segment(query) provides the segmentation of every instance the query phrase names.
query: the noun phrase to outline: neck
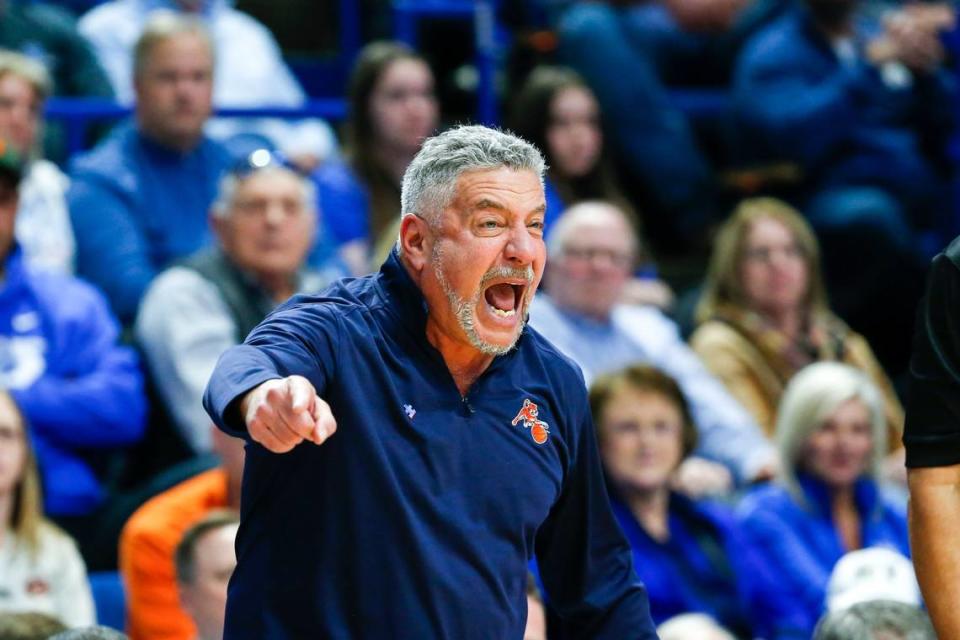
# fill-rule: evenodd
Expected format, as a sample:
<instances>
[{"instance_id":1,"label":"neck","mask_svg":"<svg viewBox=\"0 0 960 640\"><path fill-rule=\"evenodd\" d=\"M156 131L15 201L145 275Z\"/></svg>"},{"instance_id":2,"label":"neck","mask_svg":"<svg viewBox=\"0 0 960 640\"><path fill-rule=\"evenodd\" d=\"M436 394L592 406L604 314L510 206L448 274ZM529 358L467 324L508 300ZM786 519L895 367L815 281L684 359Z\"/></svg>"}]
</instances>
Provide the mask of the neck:
<instances>
[{"instance_id":1,"label":"neck","mask_svg":"<svg viewBox=\"0 0 960 640\"><path fill-rule=\"evenodd\" d=\"M662 542L669 539L668 512L669 502L669 491L665 486L653 490L632 492L627 501L628 506L635 517L651 537L658 541Z\"/></svg>"},{"instance_id":2,"label":"neck","mask_svg":"<svg viewBox=\"0 0 960 640\"><path fill-rule=\"evenodd\" d=\"M257 281L275 303L280 303L285 301L297 292L294 285L295 279L292 275L284 273L285 274L255 274Z\"/></svg>"},{"instance_id":3,"label":"neck","mask_svg":"<svg viewBox=\"0 0 960 640\"><path fill-rule=\"evenodd\" d=\"M791 308L789 309L777 309L764 311L762 315L776 330L785 335L788 339L793 340L798 337L802 329L802 325L801 314L795 309Z\"/></svg>"},{"instance_id":4,"label":"neck","mask_svg":"<svg viewBox=\"0 0 960 640\"><path fill-rule=\"evenodd\" d=\"M480 352L475 347L463 343L463 339L445 334L428 316L426 331L427 341L439 351L461 395L465 396L472 385L492 363L495 356Z\"/></svg>"},{"instance_id":5,"label":"neck","mask_svg":"<svg viewBox=\"0 0 960 640\"><path fill-rule=\"evenodd\" d=\"M160 132L151 130L140 121L139 128L141 133L155 144L170 150L183 154L187 154L197 147L202 138L202 132L198 132L198 134L189 136L172 136L168 133Z\"/></svg>"},{"instance_id":6,"label":"neck","mask_svg":"<svg viewBox=\"0 0 960 640\"><path fill-rule=\"evenodd\" d=\"M389 147L385 145L376 150L378 163L384 168L395 184L399 186L402 182L403 175L416 153L416 149L412 152L408 150Z\"/></svg>"}]
</instances>

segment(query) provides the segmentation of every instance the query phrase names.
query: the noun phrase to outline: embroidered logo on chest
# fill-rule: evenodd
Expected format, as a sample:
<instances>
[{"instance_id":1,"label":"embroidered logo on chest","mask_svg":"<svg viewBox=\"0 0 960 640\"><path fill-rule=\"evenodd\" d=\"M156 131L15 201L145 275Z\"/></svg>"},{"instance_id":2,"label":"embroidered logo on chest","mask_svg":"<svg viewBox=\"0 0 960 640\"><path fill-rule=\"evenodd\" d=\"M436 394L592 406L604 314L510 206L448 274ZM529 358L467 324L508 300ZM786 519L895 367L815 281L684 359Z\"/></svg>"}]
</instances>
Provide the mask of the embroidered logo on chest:
<instances>
[{"instance_id":1,"label":"embroidered logo on chest","mask_svg":"<svg viewBox=\"0 0 960 640\"><path fill-rule=\"evenodd\" d=\"M37 596L47 594L50 590L50 584L41 578L33 578L27 582L25 589L28 594Z\"/></svg>"},{"instance_id":2,"label":"embroidered logo on chest","mask_svg":"<svg viewBox=\"0 0 960 640\"><path fill-rule=\"evenodd\" d=\"M516 416L511 423L513 427L522 424L524 428L529 429L532 438L536 444L541 445L547 441L549 434L549 425L545 422L538 419L539 412L537 405L528 399L524 399L523 405Z\"/></svg>"}]
</instances>

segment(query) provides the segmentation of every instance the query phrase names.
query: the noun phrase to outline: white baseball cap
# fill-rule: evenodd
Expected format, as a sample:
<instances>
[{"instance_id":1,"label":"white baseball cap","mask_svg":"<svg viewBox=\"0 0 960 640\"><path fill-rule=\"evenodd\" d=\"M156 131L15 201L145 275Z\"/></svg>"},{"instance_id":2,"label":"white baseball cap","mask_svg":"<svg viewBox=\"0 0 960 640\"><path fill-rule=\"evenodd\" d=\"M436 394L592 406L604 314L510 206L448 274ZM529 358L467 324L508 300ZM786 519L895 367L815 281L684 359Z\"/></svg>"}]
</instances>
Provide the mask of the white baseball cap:
<instances>
[{"instance_id":1,"label":"white baseball cap","mask_svg":"<svg viewBox=\"0 0 960 640\"><path fill-rule=\"evenodd\" d=\"M916 606L921 605L921 594L911 561L899 552L887 547L872 547L845 554L836 564L829 579L825 599L827 610L832 612L849 607L862 602L877 600L889 600Z\"/></svg>"}]
</instances>

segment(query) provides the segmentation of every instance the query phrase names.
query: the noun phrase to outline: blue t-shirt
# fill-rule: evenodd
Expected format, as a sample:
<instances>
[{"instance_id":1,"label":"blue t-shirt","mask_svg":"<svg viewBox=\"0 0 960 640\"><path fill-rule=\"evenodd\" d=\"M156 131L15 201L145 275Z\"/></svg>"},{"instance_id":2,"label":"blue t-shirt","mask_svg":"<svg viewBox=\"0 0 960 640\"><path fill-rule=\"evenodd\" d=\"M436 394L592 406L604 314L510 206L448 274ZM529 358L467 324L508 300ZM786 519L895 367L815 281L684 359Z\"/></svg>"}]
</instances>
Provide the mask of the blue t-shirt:
<instances>
[{"instance_id":1,"label":"blue t-shirt","mask_svg":"<svg viewBox=\"0 0 960 640\"><path fill-rule=\"evenodd\" d=\"M287 454L273 454L252 441L247 444L237 568L230 582L226 618L226 638L520 638L526 618L526 563L535 553L550 600L572 638L655 638L644 589L633 570L630 550L613 517L605 491L584 384L576 367L528 327L512 352L498 357L462 397L442 358L425 338L426 307L422 296L394 252L377 275L337 283L319 297L296 297L254 330L244 344L225 352L211 379L203 402L216 422L233 435L245 435L234 402L244 392L269 379L298 374L307 377L330 406L339 430L320 447L304 442Z\"/></svg>"}]
</instances>

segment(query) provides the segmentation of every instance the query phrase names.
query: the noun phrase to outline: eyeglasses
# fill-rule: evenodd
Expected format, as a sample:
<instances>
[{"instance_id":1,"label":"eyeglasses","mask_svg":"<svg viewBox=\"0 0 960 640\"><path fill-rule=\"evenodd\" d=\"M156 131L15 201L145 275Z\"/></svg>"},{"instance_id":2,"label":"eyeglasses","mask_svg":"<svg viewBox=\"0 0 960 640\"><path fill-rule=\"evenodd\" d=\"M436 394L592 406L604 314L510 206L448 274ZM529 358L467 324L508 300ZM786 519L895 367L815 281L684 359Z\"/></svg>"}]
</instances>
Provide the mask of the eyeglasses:
<instances>
[{"instance_id":1,"label":"eyeglasses","mask_svg":"<svg viewBox=\"0 0 960 640\"><path fill-rule=\"evenodd\" d=\"M598 259L602 259L607 263L617 268L626 269L630 269L634 260L633 254L625 253L610 249L573 247L567 246L563 251L564 256L570 259L578 260L592 263Z\"/></svg>"},{"instance_id":2,"label":"eyeglasses","mask_svg":"<svg viewBox=\"0 0 960 640\"><path fill-rule=\"evenodd\" d=\"M269 168L281 168L289 170L301 177L307 177L304 172L281 153L264 148L259 148L237 160L227 169L226 173L238 179L243 179L261 170Z\"/></svg>"}]
</instances>

